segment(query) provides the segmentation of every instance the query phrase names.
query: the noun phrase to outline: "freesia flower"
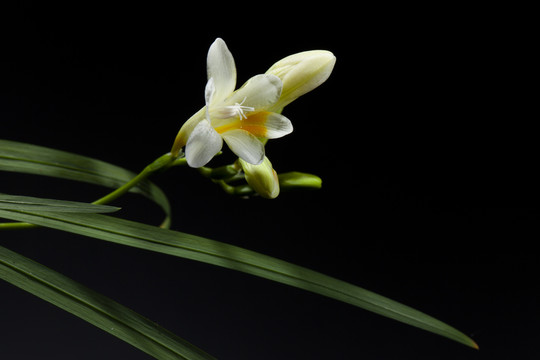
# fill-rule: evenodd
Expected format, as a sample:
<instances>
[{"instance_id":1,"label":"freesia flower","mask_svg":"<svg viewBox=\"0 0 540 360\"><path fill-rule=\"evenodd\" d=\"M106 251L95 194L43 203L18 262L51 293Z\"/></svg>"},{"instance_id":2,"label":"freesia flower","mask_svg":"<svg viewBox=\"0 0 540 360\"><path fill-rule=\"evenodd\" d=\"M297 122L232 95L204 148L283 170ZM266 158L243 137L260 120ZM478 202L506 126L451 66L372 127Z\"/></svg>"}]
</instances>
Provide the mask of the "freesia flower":
<instances>
[{"instance_id":1,"label":"freesia flower","mask_svg":"<svg viewBox=\"0 0 540 360\"><path fill-rule=\"evenodd\" d=\"M262 163L265 156L264 145L258 138L269 139L278 138L288 134L293 130L291 122L283 115L268 110L280 99L282 88L282 81L278 76L270 74L263 74L252 77L239 89L234 91L236 84L236 70L234 60L224 41L219 38L210 46L207 58L207 66L208 80L205 90L205 96L206 106L189 119L181 128L173 146L172 154L177 155L181 148L185 146L186 160L191 167L201 167L206 165L222 148L224 140L228 146L241 160L250 164L257 165Z\"/></svg>"},{"instance_id":2,"label":"freesia flower","mask_svg":"<svg viewBox=\"0 0 540 360\"><path fill-rule=\"evenodd\" d=\"M177 157L184 145L186 160L191 167L200 167L205 165L221 150L224 140L233 152L238 156L248 184L263 197L274 198L278 196L280 189L278 176L265 154L264 145L268 139L278 138L292 132L292 126L289 120L280 114L284 107L302 95L314 89L327 80L334 67L336 59L331 52L322 50L304 51L287 57L277 62L264 74L252 77L239 89L234 91L236 84L236 70L233 58L224 41L218 38L210 47L207 58L208 81L205 90L206 106L191 117L181 128L170 153ZM320 180L309 186L320 187Z\"/></svg>"}]
</instances>

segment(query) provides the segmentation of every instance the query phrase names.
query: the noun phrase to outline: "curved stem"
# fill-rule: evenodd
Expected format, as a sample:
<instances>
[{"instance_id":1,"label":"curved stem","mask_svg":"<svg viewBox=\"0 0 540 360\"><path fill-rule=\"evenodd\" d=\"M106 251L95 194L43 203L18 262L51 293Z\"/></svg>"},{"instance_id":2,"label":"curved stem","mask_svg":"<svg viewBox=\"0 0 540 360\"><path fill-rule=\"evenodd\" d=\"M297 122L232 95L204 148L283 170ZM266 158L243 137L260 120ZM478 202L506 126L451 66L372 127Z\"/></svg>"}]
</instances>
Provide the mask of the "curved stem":
<instances>
[{"instance_id":1,"label":"curved stem","mask_svg":"<svg viewBox=\"0 0 540 360\"><path fill-rule=\"evenodd\" d=\"M142 181L146 179L155 172L161 169L166 169L173 166L181 166L186 163L185 158L176 158L170 153L161 156L147 166L135 177L117 189L95 201L91 204L99 205L103 205L111 202L125 194L132 188L137 185ZM37 225L21 222L14 222L12 223L0 223L0 230L15 230L39 227Z\"/></svg>"},{"instance_id":2,"label":"curved stem","mask_svg":"<svg viewBox=\"0 0 540 360\"><path fill-rule=\"evenodd\" d=\"M97 200L91 203L97 205L103 205L109 203L114 200L120 197L126 193L132 188L147 178L156 171L166 167L170 167L175 160L170 153L168 153L160 157L153 162L149 165L144 168L140 173L131 180L112 192Z\"/></svg>"}]
</instances>

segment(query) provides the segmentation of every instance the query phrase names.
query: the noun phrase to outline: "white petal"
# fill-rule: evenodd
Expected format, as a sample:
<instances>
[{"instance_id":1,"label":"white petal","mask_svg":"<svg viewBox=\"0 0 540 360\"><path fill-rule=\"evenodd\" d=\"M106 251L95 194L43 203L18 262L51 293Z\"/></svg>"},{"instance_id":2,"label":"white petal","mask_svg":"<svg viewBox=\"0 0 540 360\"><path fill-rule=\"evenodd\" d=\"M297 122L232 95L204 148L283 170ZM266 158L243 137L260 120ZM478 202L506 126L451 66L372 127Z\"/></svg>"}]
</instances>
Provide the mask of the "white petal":
<instances>
[{"instance_id":1,"label":"white petal","mask_svg":"<svg viewBox=\"0 0 540 360\"><path fill-rule=\"evenodd\" d=\"M231 150L239 157L250 164L257 165L263 161L265 152L264 151L264 146L258 138L246 131L240 129L236 129L225 132L221 135Z\"/></svg>"},{"instance_id":2,"label":"white petal","mask_svg":"<svg viewBox=\"0 0 540 360\"><path fill-rule=\"evenodd\" d=\"M212 127L206 119L198 123L191 133L186 145L185 155L189 166L196 168L206 165L222 148L222 138Z\"/></svg>"},{"instance_id":3,"label":"white petal","mask_svg":"<svg viewBox=\"0 0 540 360\"><path fill-rule=\"evenodd\" d=\"M280 98L282 87L282 82L276 75L262 74L254 76L250 79L228 99L226 99L226 105L242 104L242 106L255 108L257 110L263 110L275 104Z\"/></svg>"},{"instance_id":4,"label":"white petal","mask_svg":"<svg viewBox=\"0 0 540 360\"><path fill-rule=\"evenodd\" d=\"M206 104L205 108L206 110L205 115L207 120L211 123L210 113L209 108L210 110L210 104L212 100L215 93L214 79L210 78L207 83L205 89L205 104Z\"/></svg>"},{"instance_id":5,"label":"white petal","mask_svg":"<svg viewBox=\"0 0 540 360\"><path fill-rule=\"evenodd\" d=\"M217 102L221 101L231 94L234 90L236 85L236 69L233 57L222 38L217 38L211 46L207 56L207 71L208 79L214 78L215 93L213 100Z\"/></svg>"},{"instance_id":6,"label":"white petal","mask_svg":"<svg viewBox=\"0 0 540 360\"><path fill-rule=\"evenodd\" d=\"M207 83L205 87L205 102L207 106L209 105L213 98L215 93L215 89L214 78L209 78Z\"/></svg>"},{"instance_id":7,"label":"white petal","mask_svg":"<svg viewBox=\"0 0 540 360\"><path fill-rule=\"evenodd\" d=\"M283 115L276 113L270 113L267 118L265 123L266 131L266 138L271 139L279 138L286 135L291 133L293 131L293 127L291 121Z\"/></svg>"}]
</instances>

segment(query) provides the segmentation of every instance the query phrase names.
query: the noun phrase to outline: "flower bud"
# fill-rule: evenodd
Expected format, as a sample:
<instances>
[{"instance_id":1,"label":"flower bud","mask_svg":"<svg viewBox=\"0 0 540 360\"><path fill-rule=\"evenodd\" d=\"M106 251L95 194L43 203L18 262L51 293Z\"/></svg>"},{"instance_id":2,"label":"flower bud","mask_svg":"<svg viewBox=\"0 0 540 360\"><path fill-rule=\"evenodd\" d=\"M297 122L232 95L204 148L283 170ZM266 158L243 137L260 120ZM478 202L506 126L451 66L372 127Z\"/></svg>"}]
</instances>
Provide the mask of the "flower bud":
<instances>
[{"instance_id":1,"label":"flower bud","mask_svg":"<svg viewBox=\"0 0 540 360\"><path fill-rule=\"evenodd\" d=\"M296 172L287 172L279 175L279 183L281 188L285 190L296 189L320 189L322 185L322 179L315 175L306 173Z\"/></svg>"},{"instance_id":2,"label":"flower bud","mask_svg":"<svg viewBox=\"0 0 540 360\"><path fill-rule=\"evenodd\" d=\"M314 89L327 80L333 69L336 59L332 52L321 50L312 50L298 53L288 56L274 64L266 73L278 76L282 80L283 86L281 96L278 102L273 108L275 111L279 111L291 102L302 95Z\"/></svg>"},{"instance_id":3,"label":"flower bud","mask_svg":"<svg viewBox=\"0 0 540 360\"><path fill-rule=\"evenodd\" d=\"M280 190L279 181L277 174L273 168L271 163L265 155L263 162L257 166L240 159L239 160L245 174L245 178L247 182L257 193L263 197L270 199L276 198L279 194Z\"/></svg>"}]
</instances>

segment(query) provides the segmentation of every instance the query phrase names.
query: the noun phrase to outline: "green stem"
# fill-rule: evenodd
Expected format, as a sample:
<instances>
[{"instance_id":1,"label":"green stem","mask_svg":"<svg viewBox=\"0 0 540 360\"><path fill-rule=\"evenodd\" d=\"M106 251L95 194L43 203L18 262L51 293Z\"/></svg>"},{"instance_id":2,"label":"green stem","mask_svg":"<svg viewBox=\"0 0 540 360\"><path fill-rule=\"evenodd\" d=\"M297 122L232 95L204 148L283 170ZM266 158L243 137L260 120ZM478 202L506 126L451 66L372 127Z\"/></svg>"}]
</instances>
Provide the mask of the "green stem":
<instances>
[{"instance_id":1,"label":"green stem","mask_svg":"<svg viewBox=\"0 0 540 360\"><path fill-rule=\"evenodd\" d=\"M175 158L169 153L161 156L147 166L136 176L131 180L112 192L93 202L91 204L102 205L109 203L122 196L135 186L136 186L142 181L148 178L152 174L161 169L167 169L173 166L181 166L186 164L185 158ZM21 222L14 222L12 223L0 223L0 230L16 230L40 227L37 225Z\"/></svg>"},{"instance_id":2,"label":"green stem","mask_svg":"<svg viewBox=\"0 0 540 360\"><path fill-rule=\"evenodd\" d=\"M174 159L170 153L168 153L160 157L142 170L144 171L141 172L131 180L112 192L97 200L91 203L97 205L102 205L107 204L116 199L120 197L126 193L132 188L137 185L142 181L148 178L152 174L158 170L168 167L172 166Z\"/></svg>"}]
</instances>

